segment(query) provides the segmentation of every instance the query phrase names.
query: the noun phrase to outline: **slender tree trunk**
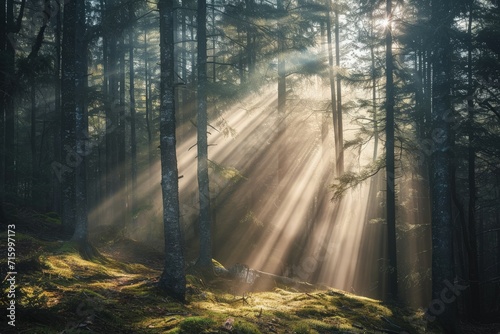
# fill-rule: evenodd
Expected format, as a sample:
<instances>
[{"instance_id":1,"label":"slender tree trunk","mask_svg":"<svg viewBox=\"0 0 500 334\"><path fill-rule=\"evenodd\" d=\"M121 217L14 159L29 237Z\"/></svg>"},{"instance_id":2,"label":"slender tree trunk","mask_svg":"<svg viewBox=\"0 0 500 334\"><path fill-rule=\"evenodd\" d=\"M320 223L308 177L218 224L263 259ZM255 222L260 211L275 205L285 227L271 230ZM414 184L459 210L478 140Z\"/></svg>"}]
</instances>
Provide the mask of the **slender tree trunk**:
<instances>
[{"instance_id":1,"label":"slender tree trunk","mask_svg":"<svg viewBox=\"0 0 500 334\"><path fill-rule=\"evenodd\" d=\"M392 43L393 39L392 34L392 0L387 0L386 5L386 17L389 23L386 28L386 199L388 243L388 271L389 297L395 299L398 297L398 282L397 259L396 236L396 211L395 182L394 128L395 130L394 109L395 102L394 95L393 70L394 66L393 62Z\"/></svg>"},{"instance_id":2,"label":"slender tree trunk","mask_svg":"<svg viewBox=\"0 0 500 334\"><path fill-rule=\"evenodd\" d=\"M55 96L55 105L54 109L55 113L54 122L54 137L53 141L54 151L54 161L61 161L61 155L62 151L61 142L61 125L62 121L61 100L61 28L62 30L61 21L61 13L62 7L60 3L57 3L56 14L55 45L55 62L54 66ZM61 215L61 183L57 176L54 173L52 178L53 190L53 210Z\"/></svg>"},{"instance_id":3,"label":"slender tree trunk","mask_svg":"<svg viewBox=\"0 0 500 334\"><path fill-rule=\"evenodd\" d=\"M247 55L246 55L248 71L248 77L253 77L255 70L255 57L254 34L254 28L251 26L247 26L246 35L246 51ZM253 13L255 5L255 0L245 0L245 4L247 12Z\"/></svg>"},{"instance_id":4,"label":"slender tree trunk","mask_svg":"<svg viewBox=\"0 0 500 334\"><path fill-rule=\"evenodd\" d=\"M286 109L286 74L285 51L285 34L283 26L280 24L278 24L278 113L282 119L281 122L283 122L284 117ZM284 15L284 7L283 0L278 0L277 5L278 11Z\"/></svg>"},{"instance_id":5,"label":"slender tree trunk","mask_svg":"<svg viewBox=\"0 0 500 334\"><path fill-rule=\"evenodd\" d=\"M432 216L432 289L433 300L441 300L444 290L448 284L453 284L455 279L454 262L454 250L453 239L454 233L451 203L451 154L450 150L452 145L451 126L452 121L449 116L452 106L450 94L451 86L450 80L451 76L451 46L449 33L453 22L450 0L432 0L432 10L431 25L436 33L433 37L432 88L432 131L439 134L440 140L435 141L435 148L431 157L431 190L432 202L431 206ZM435 303L428 309L436 317L447 333L454 333L458 331L456 320L457 306L455 301L445 304L442 300L441 304Z\"/></svg>"},{"instance_id":6,"label":"slender tree trunk","mask_svg":"<svg viewBox=\"0 0 500 334\"><path fill-rule=\"evenodd\" d=\"M211 208L209 188L208 159L207 126L207 95L206 91L207 77L207 49L206 26L206 0L198 0L197 23L197 43L198 47L197 66L197 95L198 110L197 117L197 135L198 169L197 173L198 179L200 209L199 216L200 238L200 250L197 265L209 274L213 267L212 260L212 242L211 229L212 225L211 216Z\"/></svg>"},{"instance_id":7,"label":"slender tree trunk","mask_svg":"<svg viewBox=\"0 0 500 334\"><path fill-rule=\"evenodd\" d=\"M474 122L474 95L473 72L473 61L472 57L473 43L472 31L473 15L473 10L471 5L469 16L468 29L468 96L467 100L468 108L468 121L469 125L468 132L468 172L469 192L468 215L468 233L467 238L470 245L468 255L468 272L470 288L470 304L468 309L471 315L472 319L478 321L482 312L481 305L481 296L479 270L476 219L476 200L477 196L476 177L476 156Z\"/></svg>"},{"instance_id":8,"label":"slender tree trunk","mask_svg":"<svg viewBox=\"0 0 500 334\"><path fill-rule=\"evenodd\" d=\"M181 65L181 75L183 82L186 86L188 82L187 71L187 48L186 50L187 42L187 20L186 15L187 15L185 10L181 10L181 48L182 46L181 55L182 60ZM187 111L188 113L188 107L190 100L188 97L187 89L179 89L181 98L182 104L177 107L180 109L180 123L183 124L188 120ZM187 5L185 0L182 1L184 7ZM183 130L183 137L185 136L185 132Z\"/></svg>"},{"instance_id":9,"label":"slender tree trunk","mask_svg":"<svg viewBox=\"0 0 500 334\"><path fill-rule=\"evenodd\" d=\"M216 62L217 62L216 42L217 36L216 26L215 15L215 0L211 0L211 8L212 12L211 14L212 36L212 53L211 51L212 57L212 81L213 83L217 82Z\"/></svg>"},{"instance_id":10,"label":"slender tree trunk","mask_svg":"<svg viewBox=\"0 0 500 334\"><path fill-rule=\"evenodd\" d=\"M0 162L0 209L5 201L5 148L5 124L4 120L5 114L5 103L6 93L2 90L0 93ZM6 43L8 42L7 33L6 10L6 0L0 0L0 53L4 54L6 50ZM7 82L6 79L6 75L5 71L0 71L0 87L6 87Z\"/></svg>"},{"instance_id":11,"label":"slender tree trunk","mask_svg":"<svg viewBox=\"0 0 500 334\"><path fill-rule=\"evenodd\" d=\"M336 78L337 100L337 111L338 143L337 156L336 160L337 174L339 176L343 174L344 170L344 160L343 137L343 132L342 109L342 97L341 82L341 78L338 72L340 68L340 40L339 33L340 29L339 24L339 9L338 0L336 0L334 11L335 13L335 42L336 64L337 71L336 72Z\"/></svg>"},{"instance_id":12,"label":"slender tree trunk","mask_svg":"<svg viewBox=\"0 0 500 334\"><path fill-rule=\"evenodd\" d=\"M131 206L132 216L134 217L136 213L136 209L137 171L137 155L136 122L136 113L135 90L135 77L134 54L134 36L133 29L129 29L129 82L130 110L130 125L131 159ZM129 20L134 22L135 18L132 2L129 6Z\"/></svg>"},{"instance_id":13,"label":"slender tree trunk","mask_svg":"<svg viewBox=\"0 0 500 334\"><path fill-rule=\"evenodd\" d=\"M36 115L37 111L36 100L36 89L35 78L33 77L32 80L30 89L31 109L30 145L31 155L31 199L36 208L37 204L38 197L36 193L37 185L37 170L38 172L37 163L37 156L36 133ZM33 76L37 75L33 73Z\"/></svg>"},{"instance_id":14,"label":"slender tree trunk","mask_svg":"<svg viewBox=\"0 0 500 334\"><path fill-rule=\"evenodd\" d=\"M278 132L277 136L279 145L277 153L277 157L278 165L277 169L278 195L278 205L280 205L283 199L284 193L284 184L283 180L287 167L286 159L287 161L286 129L286 101L287 97L286 90L286 70L285 51L286 47L285 40L285 29L278 18L277 32L278 34L277 40L278 46L278 95L277 99L278 107L277 105L278 116L277 123ZM283 0L277 0L277 8L280 14L284 16L285 12Z\"/></svg>"},{"instance_id":15,"label":"slender tree trunk","mask_svg":"<svg viewBox=\"0 0 500 334\"><path fill-rule=\"evenodd\" d=\"M118 205L118 209L120 213L118 220L119 221L118 225L124 232L129 225L130 215L129 196L127 180L127 175L126 138L126 120L125 113L126 107L125 102L126 90L126 86L125 43L125 37L121 35L119 43L119 92L118 127L117 131L118 141L118 160L117 164L118 178L118 194L119 198Z\"/></svg>"},{"instance_id":16,"label":"slender tree trunk","mask_svg":"<svg viewBox=\"0 0 500 334\"><path fill-rule=\"evenodd\" d=\"M165 266L159 282L160 287L164 289L169 295L180 301L185 301L186 283L184 268L184 258L181 237L179 206L178 177L176 146L175 104L174 99L175 94L174 77L174 56L173 1L165 0L160 0L159 6L160 14L160 24L161 78L160 142L161 156L163 213L165 245Z\"/></svg>"},{"instance_id":17,"label":"slender tree trunk","mask_svg":"<svg viewBox=\"0 0 500 334\"><path fill-rule=\"evenodd\" d=\"M75 177L76 221L74 233L72 239L80 244L80 249L81 255L85 258L89 258L93 257L93 253L89 253L88 248L88 222L87 199L87 177L86 168L88 132L88 117L87 113L85 93L86 89L87 61L87 46L84 40L85 32L85 0L74 0L75 36L74 44L75 52L74 60L75 112L76 152L80 158L80 162L76 167Z\"/></svg>"},{"instance_id":18,"label":"slender tree trunk","mask_svg":"<svg viewBox=\"0 0 500 334\"><path fill-rule=\"evenodd\" d=\"M150 82L148 66L149 62L148 61L147 36L146 30L144 33L144 62L145 90L145 112L146 126L148 142L148 172L150 177L147 179L151 179L152 174L151 173L153 163L152 144L153 146L152 140L151 117L150 98L151 100L150 87L151 83Z\"/></svg>"},{"instance_id":19,"label":"slender tree trunk","mask_svg":"<svg viewBox=\"0 0 500 334\"><path fill-rule=\"evenodd\" d=\"M378 128L377 101L377 88L375 56L375 50L374 39L375 41L374 28L373 30L375 24L373 18L373 13L374 12L370 11L371 31L370 51L371 61L371 68L372 90L372 104L373 122L374 140L373 161L377 160L378 150L379 135L378 133L379 129Z\"/></svg>"},{"instance_id":20,"label":"slender tree trunk","mask_svg":"<svg viewBox=\"0 0 500 334\"><path fill-rule=\"evenodd\" d=\"M20 30L24 10L25 0L22 1L17 19L17 21L14 16L14 0L7 0L6 7L6 22L7 26L5 31L6 33L4 65L5 71L4 88L4 125L5 129L4 134L5 155L4 160L4 181L6 193L13 197L17 196L16 150L15 116L14 93L15 82L17 79L15 73L15 58L16 54L15 45L16 40L14 34L17 34Z\"/></svg>"},{"instance_id":21,"label":"slender tree trunk","mask_svg":"<svg viewBox=\"0 0 500 334\"><path fill-rule=\"evenodd\" d=\"M75 101L76 97L75 84L77 75L75 65L76 23L76 1L69 1L64 4L62 55L62 90L61 94L62 108L62 143L63 147L62 154L62 163L67 165L66 173L63 174L62 183L62 213L61 217L64 233L68 237L74 234L76 216L75 207L75 169L81 162L81 158L76 151L76 143L75 130L76 114L75 116L76 105Z\"/></svg>"},{"instance_id":22,"label":"slender tree trunk","mask_svg":"<svg viewBox=\"0 0 500 334\"><path fill-rule=\"evenodd\" d=\"M333 124L333 128L335 151L336 152L335 156L338 156L338 152L340 149L339 135L337 102L335 84L334 62L333 51L332 31L331 24L331 0L327 0L327 14L326 27L327 41L328 55L329 75L330 89L331 105ZM335 162L337 167L337 160L336 162Z\"/></svg>"}]
</instances>

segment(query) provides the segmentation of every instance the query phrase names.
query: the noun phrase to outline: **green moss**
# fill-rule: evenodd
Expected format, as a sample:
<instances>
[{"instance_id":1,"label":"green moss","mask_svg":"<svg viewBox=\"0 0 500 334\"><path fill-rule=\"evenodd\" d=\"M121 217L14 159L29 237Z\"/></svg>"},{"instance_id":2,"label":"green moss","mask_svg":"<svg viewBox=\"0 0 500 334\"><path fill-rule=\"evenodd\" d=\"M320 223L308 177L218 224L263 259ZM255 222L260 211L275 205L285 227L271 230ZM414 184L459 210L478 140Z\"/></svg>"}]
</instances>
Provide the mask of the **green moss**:
<instances>
[{"instance_id":1,"label":"green moss","mask_svg":"<svg viewBox=\"0 0 500 334\"><path fill-rule=\"evenodd\" d=\"M192 334L197 333L201 333L205 332L215 325L215 321L212 319L204 317L190 317L183 320L179 325L180 333Z\"/></svg>"},{"instance_id":2,"label":"green moss","mask_svg":"<svg viewBox=\"0 0 500 334\"><path fill-rule=\"evenodd\" d=\"M19 289L20 303L26 309L44 312L44 316L31 321L26 318L22 330L37 328L36 333L60 333L68 323L77 323L82 320L82 314L95 316L86 330L94 332L137 332L181 334L221 333L223 325L228 316L234 318L232 333L239 334L267 333L272 328L280 333L360 333L359 326L368 329L385 327L384 317L409 332L421 332L426 326L422 314L412 310L404 310L395 305L387 305L375 300L317 287L306 288L299 286L281 284L264 291L249 292L254 287L222 277L209 278L195 275L187 275L189 304L176 303L158 292L156 282L161 273L145 265L123 263L110 257L104 260L88 261L81 258L76 244L71 242L54 242L42 241L30 235L17 234L17 246L24 251L19 256L19 266L23 266L23 287ZM214 267L223 268L222 264L214 260ZM51 318L45 315L54 315L60 319Z\"/></svg>"},{"instance_id":3,"label":"green moss","mask_svg":"<svg viewBox=\"0 0 500 334\"><path fill-rule=\"evenodd\" d=\"M59 216L57 213L53 212L47 212L49 213L41 214L37 214L34 216L40 219L49 224L56 225L61 225L61 221Z\"/></svg>"},{"instance_id":4,"label":"green moss","mask_svg":"<svg viewBox=\"0 0 500 334\"><path fill-rule=\"evenodd\" d=\"M261 332L256 326L248 322L244 321L239 321L235 323L233 330L234 333L239 334L260 334Z\"/></svg>"},{"instance_id":5,"label":"green moss","mask_svg":"<svg viewBox=\"0 0 500 334\"><path fill-rule=\"evenodd\" d=\"M319 318L328 316L332 313L323 308L308 306L303 308L296 311L296 315L302 317L307 317L305 318L312 317L319 317Z\"/></svg>"},{"instance_id":6,"label":"green moss","mask_svg":"<svg viewBox=\"0 0 500 334\"><path fill-rule=\"evenodd\" d=\"M310 327L307 323L301 322L299 323L294 325L292 328L294 334L311 334L316 333L318 332L314 330L310 328Z\"/></svg>"},{"instance_id":7,"label":"green moss","mask_svg":"<svg viewBox=\"0 0 500 334\"><path fill-rule=\"evenodd\" d=\"M212 259L213 266L216 268L218 268L225 269L225 268L221 263L214 259Z\"/></svg>"}]
</instances>

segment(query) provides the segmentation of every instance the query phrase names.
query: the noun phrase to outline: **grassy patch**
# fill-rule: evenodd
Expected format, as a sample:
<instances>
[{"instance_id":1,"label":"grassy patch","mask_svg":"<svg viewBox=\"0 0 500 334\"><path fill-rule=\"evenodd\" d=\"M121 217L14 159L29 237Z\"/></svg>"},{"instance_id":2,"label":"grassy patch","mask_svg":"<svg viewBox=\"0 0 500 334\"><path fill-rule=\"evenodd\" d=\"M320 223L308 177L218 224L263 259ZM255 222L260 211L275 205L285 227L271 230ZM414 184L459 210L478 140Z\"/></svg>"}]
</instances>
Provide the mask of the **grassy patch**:
<instances>
[{"instance_id":1,"label":"grassy patch","mask_svg":"<svg viewBox=\"0 0 500 334\"><path fill-rule=\"evenodd\" d=\"M210 329L215 326L215 321L212 319L204 317L189 317L180 322L179 327L179 333L187 334L196 333L205 333Z\"/></svg>"},{"instance_id":2,"label":"grassy patch","mask_svg":"<svg viewBox=\"0 0 500 334\"><path fill-rule=\"evenodd\" d=\"M178 303L164 295L156 286L161 271L143 264L140 258L114 259L108 253L105 260L88 261L81 258L76 244L70 242L42 241L29 235L19 234L17 239L19 252L18 264L23 270L23 284L19 291L19 316L23 319L16 328L19 332L48 333L72 333L83 332L106 333L169 333L173 334L192 333L223 333L226 319L234 319L231 333L244 334L271 333L372 333L377 328L414 333L421 332L425 327L421 312L399 308L394 305L386 305L376 300L360 297L343 292L323 289L316 291L311 287L302 291L297 287L282 285L276 286L267 291L252 291L254 286L218 277L210 281L191 274L187 276L188 289L187 304ZM0 299L2 308L7 300Z\"/></svg>"}]
</instances>

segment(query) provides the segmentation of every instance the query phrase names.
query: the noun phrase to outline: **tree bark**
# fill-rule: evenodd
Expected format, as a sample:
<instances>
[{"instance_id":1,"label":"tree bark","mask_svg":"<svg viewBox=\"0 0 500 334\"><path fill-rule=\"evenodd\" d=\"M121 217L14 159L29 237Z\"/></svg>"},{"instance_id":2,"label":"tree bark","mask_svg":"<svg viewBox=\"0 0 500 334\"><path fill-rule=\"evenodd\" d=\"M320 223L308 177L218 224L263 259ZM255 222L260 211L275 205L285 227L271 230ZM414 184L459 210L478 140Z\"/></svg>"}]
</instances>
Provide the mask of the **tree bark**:
<instances>
[{"instance_id":1,"label":"tree bark","mask_svg":"<svg viewBox=\"0 0 500 334\"><path fill-rule=\"evenodd\" d=\"M5 149L5 124L4 120L6 108L5 107L5 100L6 98L5 93L3 88L0 94L0 128L2 132L0 135L0 204L0 209L3 204L5 200L5 156L6 158ZM0 0L0 53L4 54L6 50L6 43L8 42L7 33L6 10L6 0ZM6 72L2 65L2 69L0 71L0 87L6 87L7 81Z\"/></svg>"},{"instance_id":2,"label":"tree bark","mask_svg":"<svg viewBox=\"0 0 500 334\"><path fill-rule=\"evenodd\" d=\"M199 192L199 211L200 245L199 257L197 262L197 266L208 273L212 271L213 266L212 261L212 242L211 229L212 225L211 216L211 207L209 189L208 160L207 125L207 95L206 91L207 77L207 48L206 25L206 0L198 0L197 19L197 43L198 47L197 64L197 102L198 106L197 111L197 148L198 158L197 173Z\"/></svg>"},{"instance_id":3,"label":"tree bark","mask_svg":"<svg viewBox=\"0 0 500 334\"><path fill-rule=\"evenodd\" d=\"M130 127L131 157L131 205L132 217L134 217L136 213L136 207L137 171L137 155L136 122L136 113L135 90L135 77L134 54L134 36L133 29L129 29L129 86L130 108ZM134 22L135 18L132 2L129 6L129 20Z\"/></svg>"},{"instance_id":4,"label":"tree bark","mask_svg":"<svg viewBox=\"0 0 500 334\"><path fill-rule=\"evenodd\" d=\"M54 136L53 140L54 152L54 161L61 161L62 146L61 145L61 125L62 121L61 98L61 28L62 30L61 21L61 14L62 6L58 2L56 10L55 46L55 52L54 75L55 87L54 91L55 97L55 105L54 110L55 114L54 121ZM61 183L57 176L54 172L52 179L53 189L53 210L61 215Z\"/></svg>"},{"instance_id":5,"label":"tree bark","mask_svg":"<svg viewBox=\"0 0 500 334\"><path fill-rule=\"evenodd\" d=\"M386 206L388 242L388 271L389 298L397 299L398 295L398 282L397 259L396 234L396 207L395 184L395 161L394 148L395 142L394 133L395 129L394 110L395 101L394 94L393 69L394 68L392 46L393 41L392 32L392 0L387 0L386 5L386 16L388 23L386 30Z\"/></svg>"},{"instance_id":6,"label":"tree bark","mask_svg":"<svg viewBox=\"0 0 500 334\"><path fill-rule=\"evenodd\" d=\"M75 169L81 162L76 150L75 124L76 120L75 109L76 111L76 90L75 86L76 78L75 58L76 32L76 1L70 1L65 3L64 7L63 26L62 57L62 89L61 93L62 111L62 137L61 142L63 146L62 153L62 163L67 165L65 169L66 173L62 174L62 213L61 217L64 233L69 238L74 232L76 215L75 208Z\"/></svg>"},{"instance_id":7,"label":"tree bark","mask_svg":"<svg viewBox=\"0 0 500 334\"><path fill-rule=\"evenodd\" d=\"M379 132L378 126L377 103L376 98L377 100L377 89L376 84L377 86L376 74L375 53L374 38L375 40L374 31L374 27L375 23L373 19L373 11L370 11L371 33L370 49L371 65L372 92L372 102L373 124L374 122L373 128L374 138L373 161L375 162L377 158L378 152L378 147L379 137L378 130Z\"/></svg>"},{"instance_id":8,"label":"tree bark","mask_svg":"<svg viewBox=\"0 0 500 334\"><path fill-rule=\"evenodd\" d=\"M450 0L432 0L432 8L431 25L435 33L433 37L432 80L432 129L435 148L431 156L431 195L432 199L431 208L432 216L431 220L432 228L432 295L435 301L430 310L446 332L453 333L458 332L456 321L457 306L455 301L445 304L442 300L442 294L448 284L453 284L455 279L454 262L454 248L453 239L454 233L451 200L451 153L452 139L451 126L453 121L450 116L452 109L450 93L451 87L451 55L450 31L453 23Z\"/></svg>"},{"instance_id":9,"label":"tree bark","mask_svg":"<svg viewBox=\"0 0 500 334\"><path fill-rule=\"evenodd\" d=\"M336 70L337 107L337 118L338 136L337 157L336 159L337 175L340 176L344 173L344 160L343 137L343 132L342 109L342 99L341 78L338 72L340 68L340 40L339 33L340 29L339 24L339 6L338 1L336 1L334 10L335 16L335 30L334 28L335 36Z\"/></svg>"},{"instance_id":10,"label":"tree bark","mask_svg":"<svg viewBox=\"0 0 500 334\"><path fill-rule=\"evenodd\" d=\"M15 70L16 52L15 46L16 41L14 34L20 33L21 25L26 1L22 0L17 18L14 17L15 3L13 0L7 0L6 5L6 28L3 32L5 34L5 46L4 81L3 94L4 98L3 102L4 110L4 125L5 129L4 134L4 176L5 192L11 196L17 196L16 150L15 137L15 119L14 90L16 78Z\"/></svg>"},{"instance_id":11,"label":"tree bark","mask_svg":"<svg viewBox=\"0 0 500 334\"><path fill-rule=\"evenodd\" d=\"M161 83L160 138L162 183L163 215L165 246L165 266L159 282L160 287L165 290L167 294L181 301L185 301L186 283L184 269L184 260L181 237L179 210L178 173L176 151L176 144L175 105L174 98L175 94L174 77L174 45L173 12L173 0L159 0L160 20Z\"/></svg>"},{"instance_id":12,"label":"tree bark","mask_svg":"<svg viewBox=\"0 0 500 334\"><path fill-rule=\"evenodd\" d=\"M331 106L333 123L333 129L335 152L336 152L335 156L337 157L340 149L339 135L337 102L335 84L334 62L333 51L332 31L331 24L331 0L326 0L327 4L326 34L327 34L328 61L330 89ZM336 165L337 167L337 160Z\"/></svg>"},{"instance_id":13,"label":"tree bark","mask_svg":"<svg viewBox=\"0 0 500 334\"><path fill-rule=\"evenodd\" d=\"M470 287L469 297L470 296L468 308L472 319L476 321L480 320L481 311L481 295L479 271L478 256L476 212L476 200L477 196L476 177L476 160L475 135L474 128L475 124L474 115L474 94L473 71L473 61L472 57L473 43L472 29L473 17L473 10L471 5L469 16L468 29L468 95L467 102L469 127L468 128L468 174L469 192L468 215L468 232L467 236L469 245L468 250L468 276Z\"/></svg>"},{"instance_id":14,"label":"tree bark","mask_svg":"<svg viewBox=\"0 0 500 334\"><path fill-rule=\"evenodd\" d=\"M76 166L75 177L75 206L76 220L74 233L72 239L80 244L81 250L85 250L89 248L88 233L87 189L87 175L86 170L88 131L88 117L87 113L85 93L86 89L87 61L87 46L85 40L85 0L75 0L74 11L75 38L74 42L75 54L74 60L75 114L76 152L80 158L80 163ZM81 254L85 258L94 256L85 251Z\"/></svg>"},{"instance_id":15,"label":"tree bark","mask_svg":"<svg viewBox=\"0 0 500 334\"><path fill-rule=\"evenodd\" d=\"M277 27L278 59L278 86L277 88L278 92L277 101L278 105L277 107L278 115L277 120L278 122L277 127L278 131L277 136L279 145L277 153L278 166L277 169L278 191L278 205L280 205L283 198L284 190L284 184L283 179L287 166L286 162L287 158L286 135L285 136L286 128L286 101L287 97L286 90L286 68L285 51L286 47L285 40L285 29L282 24L278 23ZM277 8L280 15L285 15L283 0L277 0Z\"/></svg>"}]
</instances>

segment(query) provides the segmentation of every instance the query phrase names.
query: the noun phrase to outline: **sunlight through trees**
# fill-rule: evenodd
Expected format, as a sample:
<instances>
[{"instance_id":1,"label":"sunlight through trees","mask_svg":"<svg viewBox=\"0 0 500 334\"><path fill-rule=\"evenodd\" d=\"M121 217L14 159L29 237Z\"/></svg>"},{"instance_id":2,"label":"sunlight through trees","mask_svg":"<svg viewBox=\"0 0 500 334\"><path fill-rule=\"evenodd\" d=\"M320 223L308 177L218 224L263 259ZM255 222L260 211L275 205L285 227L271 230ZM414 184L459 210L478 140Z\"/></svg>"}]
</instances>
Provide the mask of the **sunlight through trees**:
<instances>
[{"instance_id":1,"label":"sunlight through trees","mask_svg":"<svg viewBox=\"0 0 500 334\"><path fill-rule=\"evenodd\" d=\"M142 243L164 254L162 272L155 283L171 298L185 302L193 291L191 274L209 282L229 273L223 266L262 273L254 288L273 289L273 278L337 288L354 294L423 309L422 321L447 333L458 332L462 322L487 322L499 317L500 237L500 97L500 7L497 0L362 0L228 0L130 1L117 0L23 1L2 0L0 19L0 218L10 224L24 210L33 210L54 223L54 239L78 244L82 258L106 261L99 251L116 242ZM43 233L41 226L25 226L23 232Z\"/></svg>"}]
</instances>

